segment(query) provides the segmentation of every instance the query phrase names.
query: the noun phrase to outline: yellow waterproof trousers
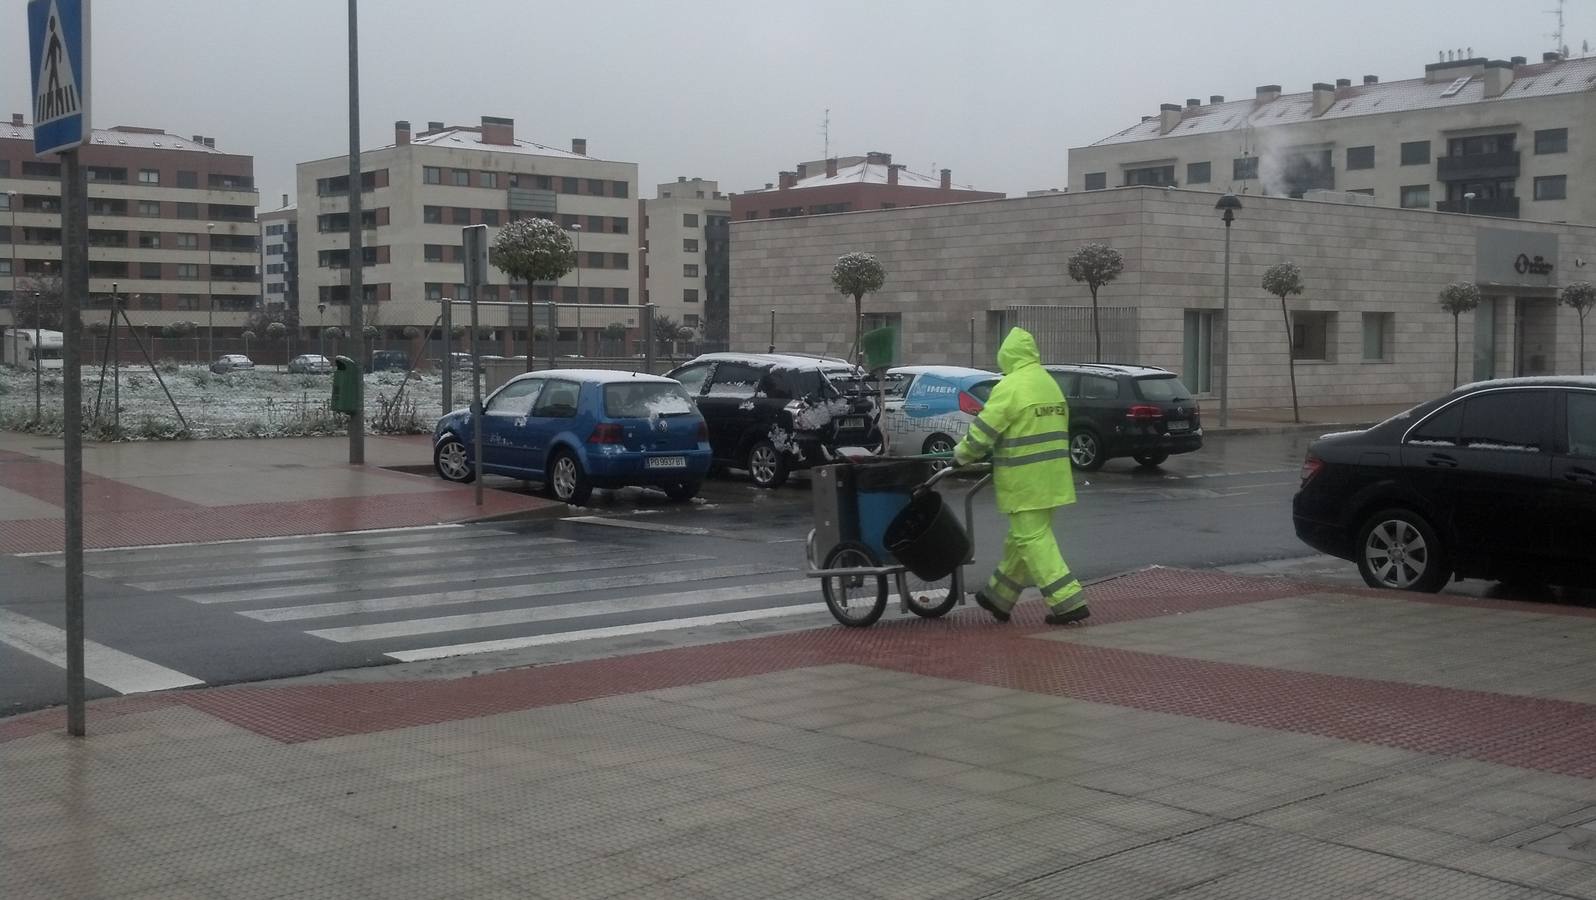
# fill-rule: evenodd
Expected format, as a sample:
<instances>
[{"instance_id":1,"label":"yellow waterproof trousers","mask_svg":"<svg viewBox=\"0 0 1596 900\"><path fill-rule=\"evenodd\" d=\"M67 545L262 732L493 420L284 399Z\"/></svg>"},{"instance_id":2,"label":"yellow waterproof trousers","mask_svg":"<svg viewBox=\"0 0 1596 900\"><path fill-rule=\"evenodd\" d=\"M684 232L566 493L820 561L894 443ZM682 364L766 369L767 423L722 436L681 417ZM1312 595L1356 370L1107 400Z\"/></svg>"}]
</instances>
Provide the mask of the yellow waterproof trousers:
<instances>
[{"instance_id":1,"label":"yellow waterproof trousers","mask_svg":"<svg viewBox=\"0 0 1596 900\"><path fill-rule=\"evenodd\" d=\"M1038 586L1051 612L1065 612L1083 605L1081 586L1064 561L1052 530L1053 509L1020 510L1009 514L1009 526L1002 560L983 593L1000 609L1011 611L1023 590L1030 586Z\"/></svg>"}]
</instances>

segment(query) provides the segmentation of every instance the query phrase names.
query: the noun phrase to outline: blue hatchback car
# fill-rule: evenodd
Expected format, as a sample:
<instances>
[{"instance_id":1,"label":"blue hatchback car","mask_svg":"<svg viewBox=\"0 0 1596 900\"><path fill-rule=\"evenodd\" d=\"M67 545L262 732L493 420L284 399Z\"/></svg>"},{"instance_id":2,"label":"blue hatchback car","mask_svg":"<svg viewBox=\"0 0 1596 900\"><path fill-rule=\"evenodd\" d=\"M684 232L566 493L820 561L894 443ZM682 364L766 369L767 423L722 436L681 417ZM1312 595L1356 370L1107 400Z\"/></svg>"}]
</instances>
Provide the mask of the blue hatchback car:
<instances>
[{"instance_id":1,"label":"blue hatchback car","mask_svg":"<svg viewBox=\"0 0 1596 900\"><path fill-rule=\"evenodd\" d=\"M676 501L695 497L711 464L707 425L682 385L668 378L625 372L558 369L515 376L484 401L482 472L544 483L551 496L576 506L586 503L593 489L641 486L659 488ZM440 418L434 434L434 463L440 477L465 484L475 477L471 411L461 408Z\"/></svg>"}]
</instances>

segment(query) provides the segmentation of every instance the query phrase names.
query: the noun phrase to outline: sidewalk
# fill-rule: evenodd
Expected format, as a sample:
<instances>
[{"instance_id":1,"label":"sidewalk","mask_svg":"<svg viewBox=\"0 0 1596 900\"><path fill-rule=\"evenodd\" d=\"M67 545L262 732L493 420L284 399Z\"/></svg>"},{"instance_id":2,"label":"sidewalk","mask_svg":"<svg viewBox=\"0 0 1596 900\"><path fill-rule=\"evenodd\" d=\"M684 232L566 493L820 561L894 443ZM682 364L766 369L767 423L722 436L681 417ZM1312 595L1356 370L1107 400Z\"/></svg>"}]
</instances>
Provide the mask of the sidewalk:
<instances>
[{"instance_id":1,"label":"sidewalk","mask_svg":"<svg viewBox=\"0 0 1596 900\"><path fill-rule=\"evenodd\" d=\"M1413 407L1417 403L1345 405L1302 407L1300 411L1301 423L1294 423L1291 407L1230 410L1230 426L1219 427L1217 405L1210 402L1204 406L1204 431L1209 434L1245 434L1302 431L1309 432L1322 429L1364 427L1381 422L1394 415Z\"/></svg>"},{"instance_id":2,"label":"sidewalk","mask_svg":"<svg viewBox=\"0 0 1596 900\"><path fill-rule=\"evenodd\" d=\"M426 525L557 508L549 501L491 489L484 492L484 507L476 508L472 489L383 467L431 465L430 445L427 436L367 436L365 466L349 466L344 437L106 443L84 444L85 545L92 548L218 540ZM55 551L63 548L62 447L58 438L0 431L0 553Z\"/></svg>"},{"instance_id":3,"label":"sidewalk","mask_svg":"<svg viewBox=\"0 0 1596 900\"><path fill-rule=\"evenodd\" d=\"M1307 898L1596 898L1596 612L1571 608L1441 596L1402 596L1216 573L1152 570L1093 586L1090 626L1048 630L1032 601L1006 626L966 609L944 621L900 620L857 631L838 627L447 680L393 677L171 692L93 703L86 741L63 737L58 711L0 721L0 857L9 897L292 898L492 897Z\"/></svg>"}]
</instances>

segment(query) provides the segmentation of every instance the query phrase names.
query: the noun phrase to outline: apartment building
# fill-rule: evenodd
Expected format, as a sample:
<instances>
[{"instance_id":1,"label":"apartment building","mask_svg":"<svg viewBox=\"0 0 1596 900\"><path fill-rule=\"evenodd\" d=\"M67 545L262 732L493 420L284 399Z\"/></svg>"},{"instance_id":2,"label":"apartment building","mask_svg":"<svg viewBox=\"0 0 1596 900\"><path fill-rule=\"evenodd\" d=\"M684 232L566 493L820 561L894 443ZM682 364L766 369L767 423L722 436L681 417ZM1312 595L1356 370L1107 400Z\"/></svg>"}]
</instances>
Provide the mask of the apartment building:
<instances>
[{"instance_id":1,"label":"apartment building","mask_svg":"<svg viewBox=\"0 0 1596 900\"><path fill-rule=\"evenodd\" d=\"M1253 98L1232 101L1218 95L1163 105L1157 114L1093 144L1068 151L1069 189L1076 192L1131 185L1174 186L1204 190L1303 197L1324 190L1362 195L1373 205L1557 222L1596 223L1596 132L1596 57L1566 59L1552 52L1533 64L1524 57L1492 61L1463 53L1425 66L1423 77L1384 83L1374 74L1314 84L1310 91L1286 94L1279 85L1259 86Z\"/></svg>"},{"instance_id":2,"label":"apartment building","mask_svg":"<svg viewBox=\"0 0 1596 900\"><path fill-rule=\"evenodd\" d=\"M939 204L1005 197L1003 193L979 191L970 186L953 184L951 169L943 168L937 177L911 172L902 164L893 163L891 153L871 152L864 156L835 157L797 164L796 169L779 173L777 182L732 196L732 215L737 221Z\"/></svg>"},{"instance_id":3,"label":"apartment building","mask_svg":"<svg viewBox=\"0 0 1596 900\"><path fill-rule=\"evenodd\" d=\"M463 126L434 121L417 134L406 121L395 122L394 143L362 153L363 277L365 320L397 337L406 325L431 326L439 314L442 297L464 298L461 227L482 224L494 229L510 220L530 216L550 218L571 231L580 265L557 283L533 285L533 299L574 306L557 314L562 336L575 339L577 326L591 338L614 320L635 328L640 301L638 283L637 164L589 157L585 138L573 139L568 150L516 138L513 119L483 116L479 125ZM297 165L300 296L307 322L346 322L349 299L348 204L348 163L346 155ZM494 333L501 353L524 353L527 339L526 284L513 284L497 271L478 299L521 302L517 305L481 307L481 325ZM592 306L622 308L609 314ZM537 327L546 326L541 307Z\"/></svg>"},{"instance_id":4,"label":"apartment building","mask_svg":"<svg viewBox=\"0 0 1596 900\"><path fill-rule=\"evenodd\" d=\"M655 198L639 201L644 229L644 301L655 304L658 314L668 316L712 343L725 341L729 310L729 226L732 214L731 199L720 191L718 182L699 178L678 177L677 181L658 185Z\"/></svg>"},{"instance_id":5,"label":"apartment building","mask_svg":"<svg viewBox=\"0 0 1596 900\"><path fill-rule=\"evenodd\" d=\"M273 211L261 213L258 219L262 262L261 269L261 293L263 306L269 312L286 312L297 321L300 312L298 298L298 208L284 193L281 206Z\"/></svg>"},{"instance_id":6,"label":"apartment building","mask_svg":"<svg viewBox=\"0 0 1596 900\"><path fill-rule=\"evenodd\" d=\"M217 150L214 137L180 137L155 128L119 126L94 132L79 154L88 179L89 296L85 309L108 309L114 285L134 322L158 327L184 320L236 332L260 302L259 245L255 222L257 201L253 157ZM31 289L35 280L61 277L61 203L60 164L34 156L32 127L15 113L8 125L0 124L0 326L11 324L13 296Z\"/></svg>"}]
</instances>

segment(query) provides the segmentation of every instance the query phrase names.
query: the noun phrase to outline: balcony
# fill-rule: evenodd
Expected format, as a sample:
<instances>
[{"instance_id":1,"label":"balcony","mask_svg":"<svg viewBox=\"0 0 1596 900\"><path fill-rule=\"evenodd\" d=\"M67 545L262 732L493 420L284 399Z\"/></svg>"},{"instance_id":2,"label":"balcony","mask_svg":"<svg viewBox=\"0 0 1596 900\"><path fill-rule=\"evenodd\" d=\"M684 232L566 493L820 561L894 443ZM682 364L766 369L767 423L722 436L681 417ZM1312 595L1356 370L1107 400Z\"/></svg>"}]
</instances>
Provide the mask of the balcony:
<instances>
[{"instance_id":1,"label":"balcony","mask_svg":"<svg viewBox=\"0 0 1596 900\"><path fill-rule=\"evenodd\" d=\"M1445 182L1511 178L1517 178L1520 173L1520 150L1457 156L1446 156L1437 158L1438 180Z\"/></svg>"},{"instance_id":2,"label":"balcony","mask_svg":"<svg viewBox=\"0 0 1596 900\"><path fill-rule=\"evenodd\" d=\"M1459 213L1507 218L1519 218L1520 200L1517 196L1502 198L1478 198L1468 201L1443 201L1437 204L1437 210L1442 212Z\"/></svg>"}]
</instances>

